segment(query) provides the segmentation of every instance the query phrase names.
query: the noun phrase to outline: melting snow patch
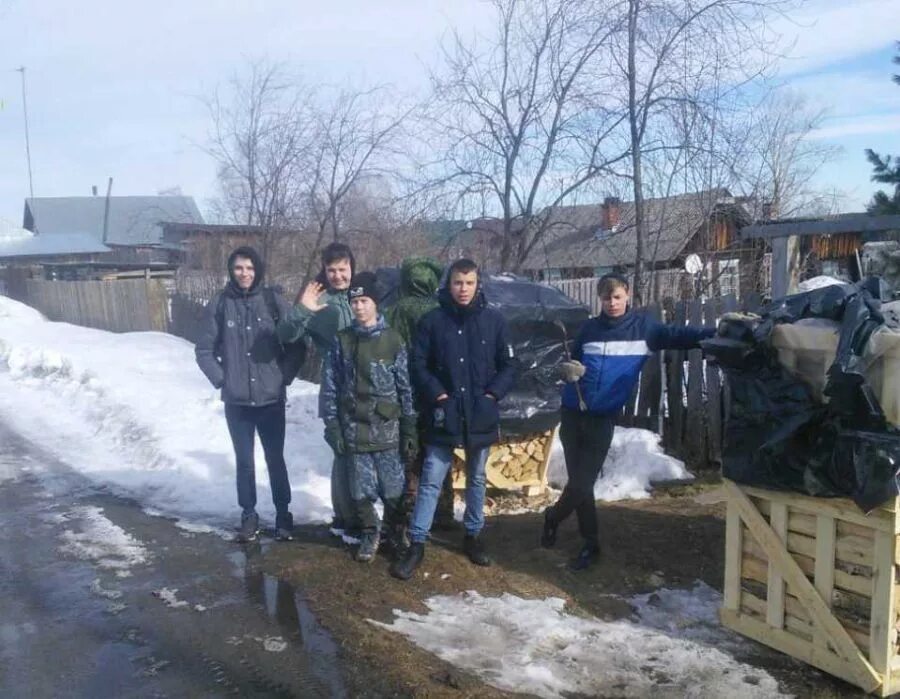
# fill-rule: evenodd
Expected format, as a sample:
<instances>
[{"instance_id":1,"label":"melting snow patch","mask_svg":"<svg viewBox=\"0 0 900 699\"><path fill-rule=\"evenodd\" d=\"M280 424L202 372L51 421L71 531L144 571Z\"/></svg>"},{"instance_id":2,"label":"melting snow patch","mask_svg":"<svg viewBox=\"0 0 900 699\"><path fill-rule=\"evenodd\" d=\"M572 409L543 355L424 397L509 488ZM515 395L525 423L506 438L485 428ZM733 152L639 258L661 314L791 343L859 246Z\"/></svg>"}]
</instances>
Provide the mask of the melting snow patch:
<instances>
[{"instance_id":1,"label":"melting snow patch","mask_svg":"<svg viewBox=\"0 0 900 699\"><path fill-rule=\"evenodd\" d=\"M269 652L283 652L287 647L288 643L282 639L284 638L280 637L268 637L264 639L263 644L264 649Z\"/></svg>"},{"instance_id":2,"label":"melting snow patch","mask_svg":"<svg viewBox=\"0 0 900 699\"><path fill-rule=\"evenodd\" d=\"M101 568L112 569L124 574L132 566L146 563L150 555L142 544L104 516L102 508L91 506L74 508L69 514L69 518L78 518L82 523L83 529L79 534L69 529L65 530L61 536L63 543L60 550L80 558L93 561Z\"/></svg>"},{"instance_id":3,"label":"melting snow patch","mask_svg":"<svg viewBox=\"0 0 900 699\"><path fill-rule=\"evenodd\" d=\"M161 588L161 589L152 591L152 594L163 601L169 608L176 608L189 607L189 602L182 600L178 600L176 594L178 589Z\"/></svg>"},{"instance_id":4,"label":"melting snow patch","mask_svg":"<svg viewBox=\"0 0 900 699\"><path fill-rule=\"evenodd\" d=\"M607 622L566 613L563 599L526 600L509 594L490 599L472 591L456 596L435 596L425 601L430 611L426 615L396 610L394 623L369 622L408 637L411 641L453 665L472 672L490 684L504 690L529 693L544 697L562 697L569 694L643 697L652 694L700 698L781 697L776 680L763 671L740 662L718 649L695 640L627 621ZM707 604L701 600L697 608L707 610Z\"/></svg>"}]
</instances>

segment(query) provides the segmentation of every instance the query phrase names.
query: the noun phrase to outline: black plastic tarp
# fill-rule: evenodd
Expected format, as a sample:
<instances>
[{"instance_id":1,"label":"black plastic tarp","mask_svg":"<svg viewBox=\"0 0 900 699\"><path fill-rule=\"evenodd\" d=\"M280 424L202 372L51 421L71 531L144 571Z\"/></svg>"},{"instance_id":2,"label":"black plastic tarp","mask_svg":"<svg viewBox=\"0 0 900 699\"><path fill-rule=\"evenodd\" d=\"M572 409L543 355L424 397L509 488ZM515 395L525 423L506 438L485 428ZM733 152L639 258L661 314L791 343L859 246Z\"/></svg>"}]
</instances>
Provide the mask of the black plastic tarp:
<instances>
[{"instance_id":1,"label":"black plastic tarp","mask_svg":"<svg viewBox=\"0 0 900 699\"><path fill-rule=\"evenodd\" d=\"M482 281L482 290L489 306L499 311L507 319L509 336L519 367L518 379L513 389L500 403L501 429L504 436L518 436L553 429L559 423L560 391L557 367L564 358L562 322L571 345L581 325L589 316L588 309L554 288L513 276L498 275L485 277ZM382 292L381 305L387 307L396 301L400 277L398 268L381 268L376 271Z\"/></svg>"},{"instance_id":2,"label":"black plastic tarp","mask_svg":"<svg viewBox=\"0 0 900 699\"><path fill-rule=\"evenodd\" d=\"M723 475L741 483L803 492L817 496L842 496L851 497L866 512L899 495L900 431L889 422L864 374L865 349L874 332L894 324L881 313L882 283L875 277L856 284L834 285L773 301L759 311L758 317L731 318L722 322L719 335L703 343L704 352L721 366L727 378L730 398L726 408L725 442L723 452ZM824 392L829 401L821 403L807 384L781 364L770 337L779 323L791 323L810 318L828 319L839 324L839 335L835 359L828 369Z\"/></svg>"}]
</instances>

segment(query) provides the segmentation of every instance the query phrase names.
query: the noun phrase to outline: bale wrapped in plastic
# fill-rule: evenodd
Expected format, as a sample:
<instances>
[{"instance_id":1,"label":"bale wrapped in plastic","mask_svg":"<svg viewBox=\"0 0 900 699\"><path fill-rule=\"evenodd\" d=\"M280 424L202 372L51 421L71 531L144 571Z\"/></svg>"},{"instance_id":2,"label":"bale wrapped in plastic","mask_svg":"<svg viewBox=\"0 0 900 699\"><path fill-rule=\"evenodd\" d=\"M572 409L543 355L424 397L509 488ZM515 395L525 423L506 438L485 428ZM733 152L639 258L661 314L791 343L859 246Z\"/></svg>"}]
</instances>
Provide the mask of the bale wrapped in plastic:
<instances>
[{"instance_id":1,"label":"bale wrapped in plastic","mask_svg":"<svg viewBox=\"0 0 900 699\"><path fill-rule=\"evenodd\" d=\"M725 444L723 450L723 475L740 483L805 492L817 496L851 496L866 512L899 494L900 438L897 390L900 379L900 334L894 324L895 314L882 314L880 299L883 287L878 279L870 279L855 285L834 285L776 300L761 310L758 317L726 320L717 337L703 343L706 353L720 364L728 380L730 401L726 408ZM880 398L890 407L886 414Z\"/></svg>"}]
</instances>

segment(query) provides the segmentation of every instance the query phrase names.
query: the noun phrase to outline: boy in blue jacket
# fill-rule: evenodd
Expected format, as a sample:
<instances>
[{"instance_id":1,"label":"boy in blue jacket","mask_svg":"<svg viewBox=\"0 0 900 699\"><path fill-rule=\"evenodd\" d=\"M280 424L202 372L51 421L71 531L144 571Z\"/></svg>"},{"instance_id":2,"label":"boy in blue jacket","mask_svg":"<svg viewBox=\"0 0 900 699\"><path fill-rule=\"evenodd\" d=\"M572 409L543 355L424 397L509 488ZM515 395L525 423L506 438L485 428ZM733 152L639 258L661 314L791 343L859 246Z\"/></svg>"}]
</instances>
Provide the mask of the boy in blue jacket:
<instances>
[{"instance_id":1,"label":"boy in blue jacket","mask_svg":"<svg viewBox=\"0 0 900 699\"><path fill-rule=\"evenodd\" d=\"M664 325L643 314L635 313L628 308L629 286L624 277L609 273L598 281L598 295L601 300L601 315L588 320L582 327L572 349L571 360L561 363L561 372L566 383L562 393L560 437L564 451L568 481L557 503L545 510L541 544L548 549L556 543L558 525L575 511L584 545L570 567L575 570L584 570L598 558L600 552L594 492L594 484L600 474L612 440L617 417L630 396L649 353L662 349L693 349L702 340L715 335L715 329Z\"/></svg>"}]
</instances>

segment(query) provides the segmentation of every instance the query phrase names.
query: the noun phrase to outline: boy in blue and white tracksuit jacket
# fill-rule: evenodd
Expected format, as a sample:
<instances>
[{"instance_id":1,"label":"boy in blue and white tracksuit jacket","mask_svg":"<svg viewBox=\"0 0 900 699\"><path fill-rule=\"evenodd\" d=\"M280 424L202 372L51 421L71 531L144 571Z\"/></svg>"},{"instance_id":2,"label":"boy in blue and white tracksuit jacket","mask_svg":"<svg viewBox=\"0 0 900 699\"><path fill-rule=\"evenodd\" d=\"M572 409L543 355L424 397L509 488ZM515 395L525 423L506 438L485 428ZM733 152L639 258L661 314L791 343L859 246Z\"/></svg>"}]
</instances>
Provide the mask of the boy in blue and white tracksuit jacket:
<instances>
[{"instance_id":1,"label":"boy in blue and white tracksuit jacket","mask_svg":"<svg viewBox=\"0 0 900 699\"><path fill-rule=\"evenodd\" d=\"M567 382L563 389L560 434L565 456L568 481L557 503L545 511L542 545L549 548L555 544L557 526L574 511L577 516L580 534L585 545L571 566L575 569L587 568L599 555L598 527L593 490L612 440L616 418L631 395L643 365L650 353L662 349L693 349L702 340L715 334L715 329L664 325L645 315L633 312L628 307L628 283L619 275L605 275L598 283L598 294L601 298L602 313L583 324L571 352L572 359L561 364L562 376Z\"/></svg>"}]
</instances>

